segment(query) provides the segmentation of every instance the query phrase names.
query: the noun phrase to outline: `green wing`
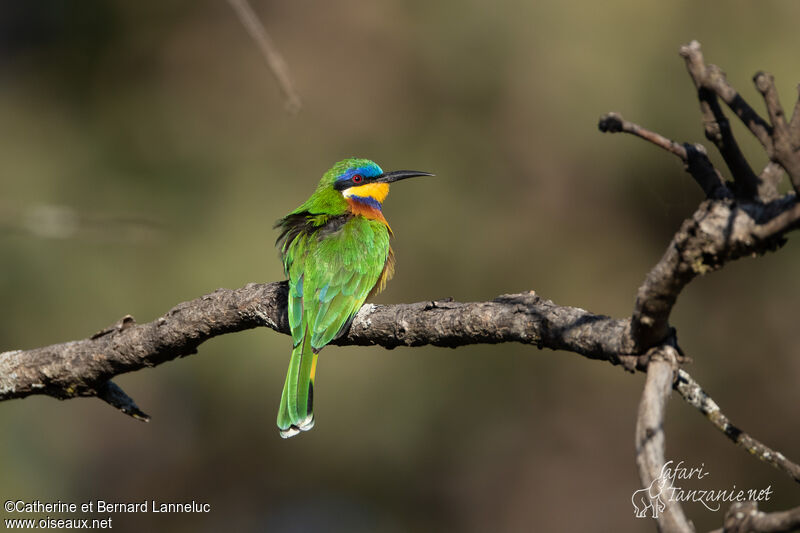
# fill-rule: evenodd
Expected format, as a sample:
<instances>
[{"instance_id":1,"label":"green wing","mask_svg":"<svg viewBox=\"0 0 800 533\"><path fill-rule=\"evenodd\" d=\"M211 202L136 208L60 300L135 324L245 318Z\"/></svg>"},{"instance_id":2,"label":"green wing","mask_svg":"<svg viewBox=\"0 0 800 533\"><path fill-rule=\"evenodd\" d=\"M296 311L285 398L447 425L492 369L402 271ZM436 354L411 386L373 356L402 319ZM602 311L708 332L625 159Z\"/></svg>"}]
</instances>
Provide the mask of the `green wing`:
<instances>
[{"instance_id":1,"label":"green wing","mask_svg":"<svg viewBox=\"0 0 800 533\"><path fill-rule=\"evenodd\" d=\"M291 242L284 258L284 264L289 280L288 316L294 345L278 418L278 424L284 436L291 436L299 430L310 429L313 425L313 391L317 352L343 331L352 320L381 276L389 255L389 236L387 228L380 222L354 217L332 233L318 232L300 235Z\"/></svg>"},{"instance_id":2,"label":"green wing","mask_svg":"<svg viewBox=\"0 0 800 533\"><path fill-rule=\"evenodd\" d=\"M311 332L311 346L318 351L332 340L351 321L377 282L386 262L389 246L388 233L384 224L359 217L355 217L336 233L316 242L309 248L304 265L304 288L303 311L306 328Z\"/></svg>"}]
</instances>

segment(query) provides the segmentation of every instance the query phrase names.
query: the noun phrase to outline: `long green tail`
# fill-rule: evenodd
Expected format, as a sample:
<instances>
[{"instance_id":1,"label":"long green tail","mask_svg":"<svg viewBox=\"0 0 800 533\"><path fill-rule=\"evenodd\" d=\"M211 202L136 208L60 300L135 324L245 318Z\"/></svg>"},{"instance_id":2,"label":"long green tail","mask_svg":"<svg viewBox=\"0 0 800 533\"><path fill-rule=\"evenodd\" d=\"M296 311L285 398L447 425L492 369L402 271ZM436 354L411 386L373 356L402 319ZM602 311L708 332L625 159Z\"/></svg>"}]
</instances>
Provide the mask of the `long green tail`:
<instances>
[{"instance_id":1,"label":"long green tail","mask_svg":"<svg viewBox=\"0 0 800 533\"><path fill-rule=\"evenodd\" d=\"M277 424L280 430L281 437L286 438L292 437L302 431L307 431L313 428L314 424L313 407L313 395L315 375L318 353L311 347L310 334L306 333L302 341L293 349L282 395L277 420Z\"/></svg>"}]
</instances>

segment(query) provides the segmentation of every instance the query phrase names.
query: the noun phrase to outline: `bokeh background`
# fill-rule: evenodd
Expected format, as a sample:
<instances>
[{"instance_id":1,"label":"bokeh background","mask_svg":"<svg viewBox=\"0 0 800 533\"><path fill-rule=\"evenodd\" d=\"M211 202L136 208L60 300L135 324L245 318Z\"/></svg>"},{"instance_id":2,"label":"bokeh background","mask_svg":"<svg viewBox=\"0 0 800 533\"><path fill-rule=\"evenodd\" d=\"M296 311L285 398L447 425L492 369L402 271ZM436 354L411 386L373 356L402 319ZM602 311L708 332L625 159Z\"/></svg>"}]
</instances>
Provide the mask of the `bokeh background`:
<instances>
[{"instance_id":1,"label":"bokeh background","mask_svg":"<svg viewBox=\"0 0 800 533\"><path fill-rule=\"evenodd\" d=\"M704 141L696 97L677 48L694 38L757 109L763 109L750 79L759 68L774 73L786 107L791 109L797 84L800 4L785 2L595 2L445 1L329 2L252 0L296 80L305 108L293 117L252 40L224 0L141 2L11 0L0 5L0 350L29 348L85 337L129 313L141 322L153 320L175 304L217 289L282 279L272 223L304 200L332 162L351 155L373 158L386 169L414 168L438 174L395 186L384 210L396 234L397 275L376 302L408 302L447 297L474 301L531 289L557 302L619 317L630 313L637 287L702 194L674 158L630 137L603 135L595 128L599 115L612 110L680 141ZM113 514L113 528L120 531L533 531L653 531L652 522L634 519L630 496L639 486L634 460L634 421L644 377L571 354L515 345L401 349L330 347L323 352L319 366L315 430L287 442L279 439L274 420L291 346L288 337L263 329L212 339L196 355L116 379L153 419L144 425L91 398L62 402L40 397L0 403L0 499L210 502L210 514ZM695 359L689 369L737 424L795 460L800 458L797 309L800 248L794 235L779 253L740 261L689 285L672 315L683 348ZM734 446L677 397L668 407L667 455L710 472L696 489L772 487L774 495L762 508L774 511L798 504L798 486ZM684 508L700 530L721 526L722 514L690 502ZM738 139L759 170L766 157L737 122Z\"/></svg>"}]
</instances>

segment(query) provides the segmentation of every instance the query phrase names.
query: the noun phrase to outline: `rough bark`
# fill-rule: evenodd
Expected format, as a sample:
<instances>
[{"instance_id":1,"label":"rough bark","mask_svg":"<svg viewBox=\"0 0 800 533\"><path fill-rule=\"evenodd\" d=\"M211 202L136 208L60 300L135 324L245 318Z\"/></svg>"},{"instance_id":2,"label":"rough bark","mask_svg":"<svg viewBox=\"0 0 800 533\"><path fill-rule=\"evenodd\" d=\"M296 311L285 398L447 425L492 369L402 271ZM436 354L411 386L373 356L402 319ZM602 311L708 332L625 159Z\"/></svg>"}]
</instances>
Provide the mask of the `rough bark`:
<instances>
[{"instance_id":1,"label":"rough bark","mask_svg":"<svg viewBox=\"0 0 800 533\"><path fill-rule=\"evenodd\" d=\"M96 396L101 386L114 376L158 364L196 352L201 343L215 336L263 326L288 335L287 302L287 282L277 282L266 284L251 284L236 290L222 289L188 302L181 303L156 320L138 325L130 315L86 339L27 350L0 353L0 400L43 394L63 399L79 396ZM378 345L386 347L433 345L452 348L470 344L517 342L578 353L589 358L621 363L631 342L629 335L630 321L596 315L579 308L560 306L531 292L500 296L492 301L463 303L447 300L391 305L365 305L358 313L348 333L331 344L348 345ZM627 358L628 366L635 365L635 359Z\"/></svg>"}]
</instances>

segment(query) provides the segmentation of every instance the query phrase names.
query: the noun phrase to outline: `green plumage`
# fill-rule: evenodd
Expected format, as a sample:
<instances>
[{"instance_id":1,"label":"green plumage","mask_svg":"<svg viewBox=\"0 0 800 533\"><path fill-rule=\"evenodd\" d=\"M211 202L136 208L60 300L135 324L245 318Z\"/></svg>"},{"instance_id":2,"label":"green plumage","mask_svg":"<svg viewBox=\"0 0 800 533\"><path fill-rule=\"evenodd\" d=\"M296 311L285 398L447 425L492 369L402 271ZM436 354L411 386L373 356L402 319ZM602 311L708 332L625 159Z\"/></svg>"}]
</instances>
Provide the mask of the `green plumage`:
<instances>
[{"instance_id":1,"label":"green plumage","mask_svg":"<svg viewBox=\"0 0 800 533\"><path fill-rule=\"evenodd\" d=\"M288 316L293 342L293 349L276 422L283 437L289 437L314 426L313 404L316 364L319 350L348 329L351 321L373 289L380 290L393 271L393 259L389 241L390 231L381 213L381 203L388 192L388 182L428 173L401 171L384 174L378 165L366 159L348 159L337 163L323 177L313 195L303 204L278 222L276 226L281 230L278 243L289 282Z\"/></svg>"}]
</instances>

